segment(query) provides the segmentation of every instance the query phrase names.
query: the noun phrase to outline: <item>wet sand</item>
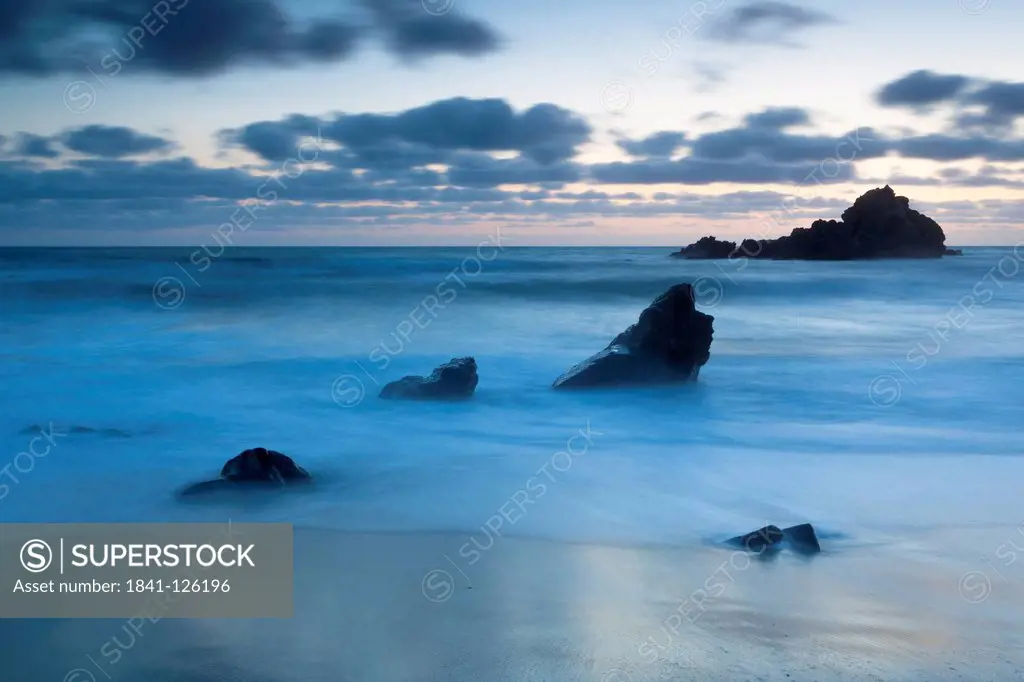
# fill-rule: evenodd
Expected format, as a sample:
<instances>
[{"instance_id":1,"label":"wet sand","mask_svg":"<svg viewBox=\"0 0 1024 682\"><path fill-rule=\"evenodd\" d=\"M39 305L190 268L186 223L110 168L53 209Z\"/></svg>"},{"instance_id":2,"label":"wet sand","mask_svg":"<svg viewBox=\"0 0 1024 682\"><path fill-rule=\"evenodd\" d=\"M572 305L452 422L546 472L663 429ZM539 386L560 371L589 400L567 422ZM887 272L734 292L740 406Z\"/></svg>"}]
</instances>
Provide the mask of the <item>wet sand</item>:
<instances>
[{"instance_id":1,"label":"wet sand","mask_svg":"<svg viewBox=\"0 0 1024 682\"><path fill-rule=\"evenodd\" d=\"M714 546L624 548L502 538L477 555L462 549L470 538L455 534L357 534L312 530L296 531L295 617L290 620L165 620L143 624L136 635L121 620L0 621L5 682L121 680L144 682L485 681L808 680L1024 680L1024 558L1007 564L1006 542L1024 548L1024 537L1015 526L952 530L865 542L823 542L825 552L809 559L783 552L769 560Z\"/></svg>"}]
</instances>

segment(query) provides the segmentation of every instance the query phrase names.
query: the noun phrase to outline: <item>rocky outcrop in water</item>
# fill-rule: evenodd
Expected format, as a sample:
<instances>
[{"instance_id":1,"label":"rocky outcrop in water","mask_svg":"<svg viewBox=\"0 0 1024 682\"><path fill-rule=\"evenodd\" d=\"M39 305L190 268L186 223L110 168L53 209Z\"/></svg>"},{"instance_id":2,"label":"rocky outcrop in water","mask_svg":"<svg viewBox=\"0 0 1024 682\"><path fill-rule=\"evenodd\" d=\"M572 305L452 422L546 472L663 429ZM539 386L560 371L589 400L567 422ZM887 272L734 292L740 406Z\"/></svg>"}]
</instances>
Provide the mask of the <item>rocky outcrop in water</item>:
<instances>
[{"instance_id":1,"label":"rocky outcrop in water","mask_svg":"<svg viewBox=\"0 0 1024 682\"><path fill-rule=\"evenodd\" d=\"M712 236L704 236L695 243L683 248L678 252L672 254L671 256L695 259L726 259L732 256L737 249L737 244L734 242L719 240Z\"/></svg>"},{"instance_id":2,"label":"rocky outcrop in water","mask_svg":"<svg viewBox=\"0 0 1024 682\"><path fill-rule=\"evenodd\" d=\"M739 245L707 236L671 255L691 259L719 259L740 257L761 259L844 260L890 258L938 258L944 255L960 255L959 251L945 248L945 233L934 220L909 207L909 199L898 195L888 186L872 189L861 196L842 215L842 220L817 220L808 228L795 228L790 235L770 240L745 240Z\"/></svg>"},{"instance_id":3,"label":"rocky outcrop in water","mask_svg":"<svg viewBox=\"0 0 1024 682\"><path fill-rule=\"evenodd\" d=\"M474 358L466 357L451 360L435 369L429 377L417 376L408 376L384 386L380 394L380 398L391 399L432 400L452 400L467 399L472 396L478 383L477 365Z\"/></svg>"},{"instance_id":4,"label":"rocky outcrop in water","mask_svg":"<svg viewBox=\"0 0 1024 682\"><path fill-rule=\"evenodd\" d=\"M696 310L691 285L685 283L674 286L655 300L640 316L638 321L614 338L606 348L568 370L554 382L554 387L560 389L572 389L688 381L696 380L700 369L709 360L713 331L713 317Z\"/></svg>"},{"instance_id":5,"label":"rocky outcrop in water","mask_svg":"<svg viewBox=\"0 0 1024 682\"><path fill-rule=\"evenodd\" d=\"M244 451L226 462L221 471L220 478L191 485L181 492L186 495L236 487L241 484L267 484L278 487L296 483L303 483L311 480L311 476L288 456L276 451L259 448L252 448Z\"/></svg>"}]
</instances>

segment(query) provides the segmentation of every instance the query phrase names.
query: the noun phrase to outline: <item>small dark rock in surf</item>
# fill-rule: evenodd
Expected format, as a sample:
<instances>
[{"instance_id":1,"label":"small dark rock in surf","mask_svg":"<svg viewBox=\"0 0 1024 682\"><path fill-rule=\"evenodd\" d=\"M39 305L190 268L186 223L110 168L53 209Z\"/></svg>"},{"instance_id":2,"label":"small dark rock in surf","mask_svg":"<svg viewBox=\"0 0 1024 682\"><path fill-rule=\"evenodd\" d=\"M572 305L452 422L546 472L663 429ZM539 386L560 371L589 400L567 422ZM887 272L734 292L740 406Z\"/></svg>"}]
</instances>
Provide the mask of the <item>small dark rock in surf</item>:
<instances>
[{"instance_id":1,"label":"small dark rock in surf","mask_svg":"<svg viewBox=\"0 0 1024 682\"><path fill-rule=\"evenodd\" d=\"M820 545L813 527L810 523L805 523L783 529L784 536L794 550L800 551L806 553L816 553L821 551Z\"/></svg>"},{"instance_id":2,"label":"small dark rock in surf","mask_svg":"<svg viewBox=\"0 0 1024 682\"><path fill-rule=\"evenodd\" d=\"M554 388L571 389L691 381L696 380L700 369L709 360L713 331L713 317L696 310L691 285L685 283L674 286L655 300L640 316L638 321L614 338L606 348L568 370L554 382Z\"/></svg>"},{"instance_id":3,"label":"small dark rock in surf","mask_svg":"<svg viewBox=\"0 0 1024 682\"><path fill-rule=\"evenodd\" d=\"M748 551L756 553L762 553L767 550L776 550L781 548L785 543L794 551L805 554L811 554L820 552L821 548L812 525L806 523L782 529L774 525L769 525L755 531L729 539L727 544L744 548Z\"/></svg>"},{"instance_id":4,"label":"small dark rock in surf","mask_svg":"<svg viewBox=\"0 0 1024 682\"><path fill-rule=\"evenodd\" d=\"M744 535L731 538L728 543L734 545L741 546L749 551L759 553L770 547L775 546L783 540L784 535L782 530L776 526L769 525L762 528Z\"/></svg>"},{"instance_id":5,"label":"small dark rock in surf","mask_svg":"<svg viewBox=\"0 0 1024 682\"><path fill-rule=\"evenodd\" d=\"M478 383L477 365L473 357L453 359L435 369L429 377L417 376L408 376L384 386L379 397L387 399L436 400L454 400L471 398Z\"/></svg>"},{"instance_id":6,"label":"small dark rock in surf","mask_svg":"<svg viewBox=\"0 0 1024 682\"><path fill-rule=\"evenodd\" d=\"M262 448L247 449L228 461L222 468L220 478L191 485L182 491L182 495L187 495L236 487L240 484L261 484L279 487L290 484L308 482L312 477L289 457L279 452Z\"/></svg>"},{"instance_id":7,"label":"small dark rock in surf","mask_svg":"<svg viewBox=\"0 0 1024 682\"><path fill-rule=\"evenodd\" d=\"M110 428L105 428L99 429L91 427L78 425L57 427L51 423L48 428L34 424L22 430L21 433L26 435L31 434L52 434L56 436L77 435L99 435L122 438L132 437L131 433L120 429Z\"/></svg>"}]
</instances>

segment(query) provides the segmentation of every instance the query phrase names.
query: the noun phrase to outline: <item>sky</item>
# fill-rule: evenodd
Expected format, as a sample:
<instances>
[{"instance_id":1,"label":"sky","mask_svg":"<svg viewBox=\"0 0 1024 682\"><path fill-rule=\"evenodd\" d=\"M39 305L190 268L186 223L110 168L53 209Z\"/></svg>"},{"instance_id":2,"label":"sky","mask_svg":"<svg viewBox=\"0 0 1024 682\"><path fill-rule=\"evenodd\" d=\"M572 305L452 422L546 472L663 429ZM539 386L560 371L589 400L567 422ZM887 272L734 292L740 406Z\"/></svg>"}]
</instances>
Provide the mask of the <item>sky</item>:
<instances>
[{"instance_id":1,"label":"sky","mask_svg":"<svg viewBox=\"0 0 1024 682\"><path fill-rule=\"evenodd\" d=\"M776 237L821 218L834 219L864 191L888 184L944 227L949 246L1017 244L1024 224L1024 81L1024 53L1014 47L1024 20L1024 3L1013 0L747 0L646 0L636 3L599 0L288 0L0 0L0 245L190 245L218 241L232 245L471 245L498 232L518 245L685 245L708 233L728 239Z\"/></svg>"}]
</instances>

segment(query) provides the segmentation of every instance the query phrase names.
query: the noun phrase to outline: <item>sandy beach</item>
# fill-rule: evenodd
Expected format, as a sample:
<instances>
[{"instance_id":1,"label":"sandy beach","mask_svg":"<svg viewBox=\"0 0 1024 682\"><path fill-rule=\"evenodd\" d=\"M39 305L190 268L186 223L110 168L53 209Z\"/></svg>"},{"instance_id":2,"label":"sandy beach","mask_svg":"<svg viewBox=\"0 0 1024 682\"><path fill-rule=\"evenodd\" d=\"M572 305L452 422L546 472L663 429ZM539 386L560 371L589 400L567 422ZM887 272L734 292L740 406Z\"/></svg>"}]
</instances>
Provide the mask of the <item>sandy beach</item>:
<instances>
[{"instance_id":1,"label":"sandy beach","mask_svg":"<svg viewBox=\"0 0 1024 682\"><path fill-rule=\"evenodd\" d=\"M124 621L3 621L6 682L117 680L175 682L252 682L484 680L632 682L663 680L1016 680L1024 670L1024 635L1019 608L1024 596L1023 566L994 564L996 548L1017 536L1014 528L964 529L958 539L927 536L872 545L825 541L824 553L808 559L784 552L769 560L714 546L625 548L499 538L471 564L457 552L468 538L454 534L358 534L298 529L296 535L295 617L290 620L162 620L141 623L134 634Z\"/></svg>"}]
</instances>

